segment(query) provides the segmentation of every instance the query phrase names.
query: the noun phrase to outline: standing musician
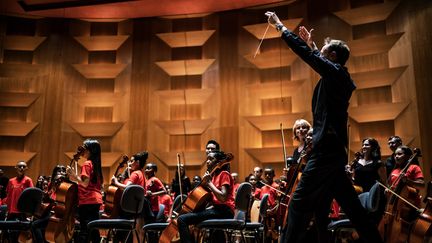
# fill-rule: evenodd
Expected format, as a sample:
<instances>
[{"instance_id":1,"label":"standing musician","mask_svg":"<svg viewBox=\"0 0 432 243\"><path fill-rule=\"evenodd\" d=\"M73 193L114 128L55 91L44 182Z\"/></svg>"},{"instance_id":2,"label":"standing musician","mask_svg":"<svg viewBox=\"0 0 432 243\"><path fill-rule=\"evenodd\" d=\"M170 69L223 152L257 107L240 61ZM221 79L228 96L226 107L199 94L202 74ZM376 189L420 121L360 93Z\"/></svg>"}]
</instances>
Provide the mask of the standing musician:
<instances>
[{"instance_id":1,"label":"standing musician","mask_svg":"<svg viewBox=\"0 0 432 243\"><path fill-rule=\"evenodd\" d=\"M287 228L282 237L282 242L302 242L309 223L315 213L320 242L327 242L329 237L327 226L329 222L328 215L332 198L336 199L350 219L355 224L361 238L368 242L382 242L377 228L372 225L353 188L351 182L345 173L345 165L347 161L347 127L349 99L356 88L345 66L344 66L349 57L349 49L345 42L338 40L326 40L324 47L319 51L312 39L311 32L301 25L299 29L299 37L286 28L274 12L267 12L268 22L278 30L289 47L294 52L322 76L315 88L312 101L313 121L313 150L304 170L299 184L290 201Z\"/></svg>"},{"instance_id":2,"label":"standing musician","mask_svg":"<svg viewBox=\"0 0 432 243\"><path fill-rule=\"evenodd\" d=\"M159 195L165 194L167 193L163 184L160 179L157 178L155 174L156 174L157 170L157 165L153 163L148 163L146 166L145 173L146 179L145 186L145 190L146 196L150 202L152 211L154 216L156 216L159 210Z\"/></svg>"},{"instance_id":3,"label":"standing musician","mask_svg":"<svg viewBox=\"0 0 432 243\"><path fill-rule=\"evenodd\" d=\"M176 171L174 179L172 181L172 185L171 183L172 190L174 193L174 197L180 195L180 192L187 195L192 189L191 181L190 180L188 176L186 176L185 169L183 164L179 164L179 168L180 176L177 170ZM180 190L180 186L181 184L181 189L183 190Z\"/></svg>"},{"instance_id":4,"label":"standing musician","mask_svg":"<svg viewBox=\"0 0 432 243\"><path fill-rule=\"evenodd\" d=\"M86 160L82 166L80 175L68 165L67 169L67 173L70 179L76 181L78 184L78 213L80 224L80 230L79 237L82 242L86 242L89 238L93 242L99 242L99 232L96 230L92 231L92 235L88 236L87 224L91 221L99 219L99 209L103 201L102 199L101 188L103 180L101 161L101 147L99 141L94 139L86 139L83 143L84 151L83 156Z\"/></svg>"},{"instance_id":5,"label":"standing musician","mask_svg":"<svg viewBox=\"0 0 432 243\"><path fill-rule=\"evenodd\" d=\"M202 211L196 212L192 212L180 215L177 220L178 229L180 234L180 239L182 243L188 243L193 242L189 228L190 225L194 225L208 219L224 219L233 218L234 214L234 193L233 189L234 181L229 172L229 163L214 172L213 177L208 170L203 176L201 186L206 187L211 191L212 197L212 206ZM225 160L226 156L222 151L216 151L208 154L207 160L206 162L208 169L213 168L222 161ZM223 240L219 242L225 242ZM222 234L217 234L217 236Z\"/></svg>"},{"instance_id":6,"label":"standing musician","mask_svg":"<svg viewBox=\"0 0 432 243\"><path fill-rule=\"evenodd\" d=\"M378 181L385 183L386 181L386 171L385 164L381 162L381 155L380 148L379 144L377 140L373 138L367 138L362 140L362 146L361 150L359 154L356 158L351 164L349 171L353 176L354 185L360 187L362 192L368 192L374 184Z\"/></svg>"},{"instance_id":7,"label":"standing musician","mask_svg":"<svg viewBox=\"0 0 432 243\"><path fill-rule=\"evenodd\" d=\"M386 167L387 177L388 177L394 168L396 163L395 160L395 152L398 147L403 145L403 143L402 139L398 136L397 136L393 135L395 136L390 136L388 139L388 146L391 151L392 151L392 155L387 158L386 163Z\"/></svg>"},{"instance_id":8,"label":"standing musician","mask_svg":"<svg viewBox=\"0 0 432 243\"><path fill-rule=\"evenodd\" d=\"M297 162L301 155L301 153L304 149L306 145L305 141L307 134L311 127L310 123L306 120L302 119L297 119L299 120L296 120L293 126L293 139L297 141L299 143L297 148L293 150L293 154L292 156L294 160L294 162Z\"/></svg>"},{"instance_id":9,"label":"standing musician","mask_svg":"<svg viewBox=\"0 0 432 243\"><path fill-rule=\"evenodd\" d=\"M7 185L6 190L6 197L2 202L7 205L7 220L13 220L15 219L24 220L25 216L21 214L17 207L18 199L25 188L33 187L33 182L31 178L25 175L28 168L26 162L22 161L18 161L15 167L17 176L10 179ZM10 232L9 239L13 242L17 242L18 238L18 234L15 232Z\"/></svg>"}]
</instances>

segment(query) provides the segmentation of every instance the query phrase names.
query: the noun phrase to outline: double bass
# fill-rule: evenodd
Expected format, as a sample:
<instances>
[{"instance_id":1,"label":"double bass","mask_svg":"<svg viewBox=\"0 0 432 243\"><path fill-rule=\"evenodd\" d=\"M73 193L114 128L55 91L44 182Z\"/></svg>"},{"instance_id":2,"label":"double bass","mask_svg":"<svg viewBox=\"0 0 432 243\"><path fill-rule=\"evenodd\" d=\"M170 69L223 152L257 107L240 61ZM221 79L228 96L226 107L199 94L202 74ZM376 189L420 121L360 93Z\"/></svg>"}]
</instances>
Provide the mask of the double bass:
<instances>
[{"instance_id":1,"label":"double bass","mask_svg":"<svg viewBox=\"0 0 432 243\"><path fill-rule=\"evenodd\" d=\"M64 177L64 180L61 182L56 190L56 198L54 206L54 212L50 218L47 227L45 231L45 237L48 242L69 242L72 238L74 233L75 221L75 212L76 206L78 202L78 185L74 182L70 181L68 177ZM82 154L84 153L85 149L83 146L79 146L76 152L70 162L69 167L75 162L75 169L77 166L77 162Z\"/></svg>"},{"instance_id":2,"label":"double bass","mask_svg":"<svg viewBox=\"0 0 432 243\"><path fill-rule=\"evenodd\" d=\"M414 204L416 202L408 200L418 195L418 189L409 186L401 180L405 175L406 172L413 161L419 156L421 156L420 150L416 148L413 155L408 160L405 166L398 177L395 181L395 185L391 185L391 187L395 186L394 193L391 189L387 190L393 194L388 199L383 218L381 220L378 227L380 233L385 242L390 242L394 243L401 242L407 242L410 235L411 227L412 224L419 215L420 211Z\"/></svg>"},{"instance_id":3,"label":"double bass","mask_svg":"<svg viewBox=\"0 0 432 243\"><path fill-rule=\"evenodd\" d=\"M103 218L116 218L119 216L120 210L120 202L123 191L122 189L114 185L110 185L106 191L105 204ZM114 176L118 176L119 171L129 160L128 156L124 155L123 154L122 160L116 169Z\"/></svg>"},{"instance_id":4,"label":"double bass","mask_svg":"<svg viewBox=\"0 0 432 243\"><path fill-rule=\"evenodd\" d=\"M176 216L192 212L196 212L204 210L207 203L211 200L212 194L206 187L202 186L202 181L200 184L192 190L188 196L184 201L180 211ZM165 229L160 236L159 243L169 243L173 241L177 240L178 232L177 222L176 218L173 218ZM230 163L234 156L230 153L225 153L223 159L218 161L213 161L213 162L206 171L212 176L217 170ZM216 158L209 156L208 159L212 160L216 160Z\"/></svg>"}]
</instances>

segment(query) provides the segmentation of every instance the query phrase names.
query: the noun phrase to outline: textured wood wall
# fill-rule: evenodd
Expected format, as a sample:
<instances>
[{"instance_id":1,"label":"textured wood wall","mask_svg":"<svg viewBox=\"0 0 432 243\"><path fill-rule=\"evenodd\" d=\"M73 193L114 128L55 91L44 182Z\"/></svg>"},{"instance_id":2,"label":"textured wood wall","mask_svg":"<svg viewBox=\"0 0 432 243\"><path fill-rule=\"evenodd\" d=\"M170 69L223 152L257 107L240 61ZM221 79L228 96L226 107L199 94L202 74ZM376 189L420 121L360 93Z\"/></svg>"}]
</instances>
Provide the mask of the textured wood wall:
<instances>
[{"instance_id":1,"label":"textured wood wall","mask_svg":"<svg viewBox=\"0 0 432 243\"><path fill-rule=\"evenodd\" d=\"M147 149L151 155L149 160L157 163L159 167L158 176L167 182L173 178L178 152L186 166L188 176L202 175L204 170L204 148L207 140L214 139L220 142L222 149L235 155L231 168L244 178L257 166L273 166L279 176L283 167L279 125L283 124L289 155L296 144L292 139L292 123L299 118L311 119L311 95L318 76L289 50L273 29L269 29L258 55L254 58L255 50L267 26L263 12L274 9L289 28L296 29L300 24L314 29L315 39L319 46L327 36L347 41L352 50L348 66L358 87L350 101L350 153L360 150L361 139L375 136L380 142L384 156L388 156L387 139L390 135L399 134L407 144L424 148L423 166L426 177L430 179L431 144L428 127L431 123L430 106L430 77L427 66L432 56L428 47L432 37L426 29L431 18L431 4L426 1L360 1L334 0L330 2L300 1L284 6L248 9L182 18L151 18L115 21L92 21L61 19L30 19L2 16L0 26L0 112L0 164L10 176L14 174L12 166L19 160L28 161L30 169L29 174L34 180L40 174L49 174L56 163L68 164L77 146L87 137L98 138L102 143L104 176L106 181L110 178L123 154L129 155Z\"/></svg>"}]
</instances>

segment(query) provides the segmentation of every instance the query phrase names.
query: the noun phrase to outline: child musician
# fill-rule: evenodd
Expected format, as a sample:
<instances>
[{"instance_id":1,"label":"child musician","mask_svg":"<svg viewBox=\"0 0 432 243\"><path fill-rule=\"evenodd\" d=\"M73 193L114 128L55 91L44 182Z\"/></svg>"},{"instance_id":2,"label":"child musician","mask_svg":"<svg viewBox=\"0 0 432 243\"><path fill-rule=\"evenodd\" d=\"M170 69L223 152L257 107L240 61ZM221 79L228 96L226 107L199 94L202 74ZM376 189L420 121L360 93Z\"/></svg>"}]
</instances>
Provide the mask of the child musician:
<instances>
[{"instance_id":1,"label":"child musician","mask_svg":"<svg viewBox=\"0 0 432 243\"><path fill-rule=\"evenodd\" d=\"M206 187L212 192L212 206L203 211L187 213L179 216L177 220L177 223L180 235L181 242L186 243L193 242L189 229L189 225L194 225L208 219L222 219L233 218L234 214L234 190L233 192L234 181L229 171L229 166L228 164L218 169L211 175L209 171L206 172L203 177L201 186ZM226 160L227 155L220 151L216 151L208 154L207 161L207 166L208 170L222 161Z\"/></svg>"},{"instance_id":2,"label":"child musician","mask_svg":"<svg viewBox=\"0 0 432 243\"><path fill-rule=\"evenodd\" d=\"M15 165L17 176L10 179L7 186L6 191L6 197L2 202L7 205L7 220L11 220L18 219L23 220L25 216L21 214L17 207L18 199L25 188L33 187L33 183L31 178L25 175L26 170L28 169L27 165L24 161L20 161ZM12 242L18 242L18 233L10 233L9 238Z\"/></svg>"},{"instance_id":3,"label":"child musician","mask_svg":"<svg viewBox=\"0 0 432 243\"><path fill-rule=\"evenodd\" d=\"M151 209L153 213L154 216L156 216L159 210L159 195L165 194L166 192L165 188L163 184L160 179L158 179L155 175L157 171L157 165L153 163L149 163L146 165L145 174L146 178L145 189L146 196L149 200L151 205Z\"/></svg>"},{"instance_id":4,"label":"child musician","mask_svg":"<svg viewBox=\"0 0 432 243\"><path fill-rule=\"evenodd\" d=\"M15 165L17 176L9 180L6 190L6 197L3 201L8 207L8 211L7 219L10 220L20 218L21 215L17 207L18 198L21 194L23 190L29 187L33 187L33 183L31 178L25 175L26 170L28 169L27 165L24 161L20 161Z\"/></svg>"},{"instance_id":5,"label":"child musician","mask_svg":"<svg viewBox=\"0 0 432 243\"><path fill-rule=\"evenodd\" d=\"M67 166L67 172L70 178L78 183L78 212L80 224L80 238L81 242L88 242L88 235L87 224L91 221L99 219L99 209L103 201L102 199L101 188L103 180L101 161L101 147L99 141L94 139L88 139L83 142L83 146L85 149L82 156L86 159L81 169L81 173L79 176L71 167ZM92 231L91 240L93 242L99 242L99 234L97 230Z\"/></svg>"}]
</instances>

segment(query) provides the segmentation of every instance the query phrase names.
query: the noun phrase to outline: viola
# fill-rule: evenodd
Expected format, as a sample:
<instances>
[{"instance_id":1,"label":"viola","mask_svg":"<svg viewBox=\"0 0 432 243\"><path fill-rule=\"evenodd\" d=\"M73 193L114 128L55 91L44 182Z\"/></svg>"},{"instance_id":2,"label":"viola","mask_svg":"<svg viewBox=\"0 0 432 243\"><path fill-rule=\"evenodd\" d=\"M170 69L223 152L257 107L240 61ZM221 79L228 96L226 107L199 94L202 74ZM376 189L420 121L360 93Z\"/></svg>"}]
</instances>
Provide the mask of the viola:
<instances>
[{"instance_id":1,"label":"viola","mask_svg":"<svg viewBox=\"0 0 432 243\"><path fill-rule=\"evenodd\" d=\"M206 187L202 186L202 181L200 184L190 192L188 196L184 201L180 211L177 216L188 213L192 212L196 212L204 210L205 206L212 196L211 192ZM176 218L173 218L165 229L160 236L159 243L169 243L178 240L178 231L177 222ZM234 156L230 153L225 154L225 158L212 164L206 171L212 176L217 170L230 163Z\"/></svg>"},{"instance_id":2,"label":"viola","mask_svg":"<svg viewBox=\"0 0 432 243\"><path fill-rule=\"evenodd\" d=\"M414 154L411 156L395 182L390 188L395 187L394 191L391 196L387 196L388 199L384 215L379 224L378 229L385 242L396 242L394 243L403 242L407 242L410 234L411 225L415 220L418 215L418 210L414 209L416 202L412 199L418 198L418 189L409 186L401 180L405 175L408 168L411 164L421 153L419 149L414 149Z\"/></svg>"},{"instance_id":3,"label":"viola","mask_svg":"<svg viewBox=\"0 0 432 243\"><path fill-rule=\"evenodd\" d=\"M122 189L114 185L110 185L107 190L106 192L105 201L104 214L101 216L104 218L117 218L119 215L121 207L120 206L120 202L123 191ZM123 154L122 159L122 160L117 167L114 176L118 177L118 173L120 169L124 167L124 166L129 160L128 156L124 155Z\"/></svg>"},{"instance_id":4,"label":"viola","mask_svg":"<svg viewBox=\"0 0 432 243\"><path fill-rule=\"evenodd\" d=\"M59 184L56 190L56 197L53 215L50 218L47 227L45 231L45 237L48 242L68 242L71 240L74 233L75 219L75 210L78 203L78 185L74 182L70 181L68 177L65 176L63 181ZM85 149L83 146L79 146L76 153L71 160L69 166L72 166L73 162L77 163L81 155L84 153Z\"/></svg>"}]
</instances>

